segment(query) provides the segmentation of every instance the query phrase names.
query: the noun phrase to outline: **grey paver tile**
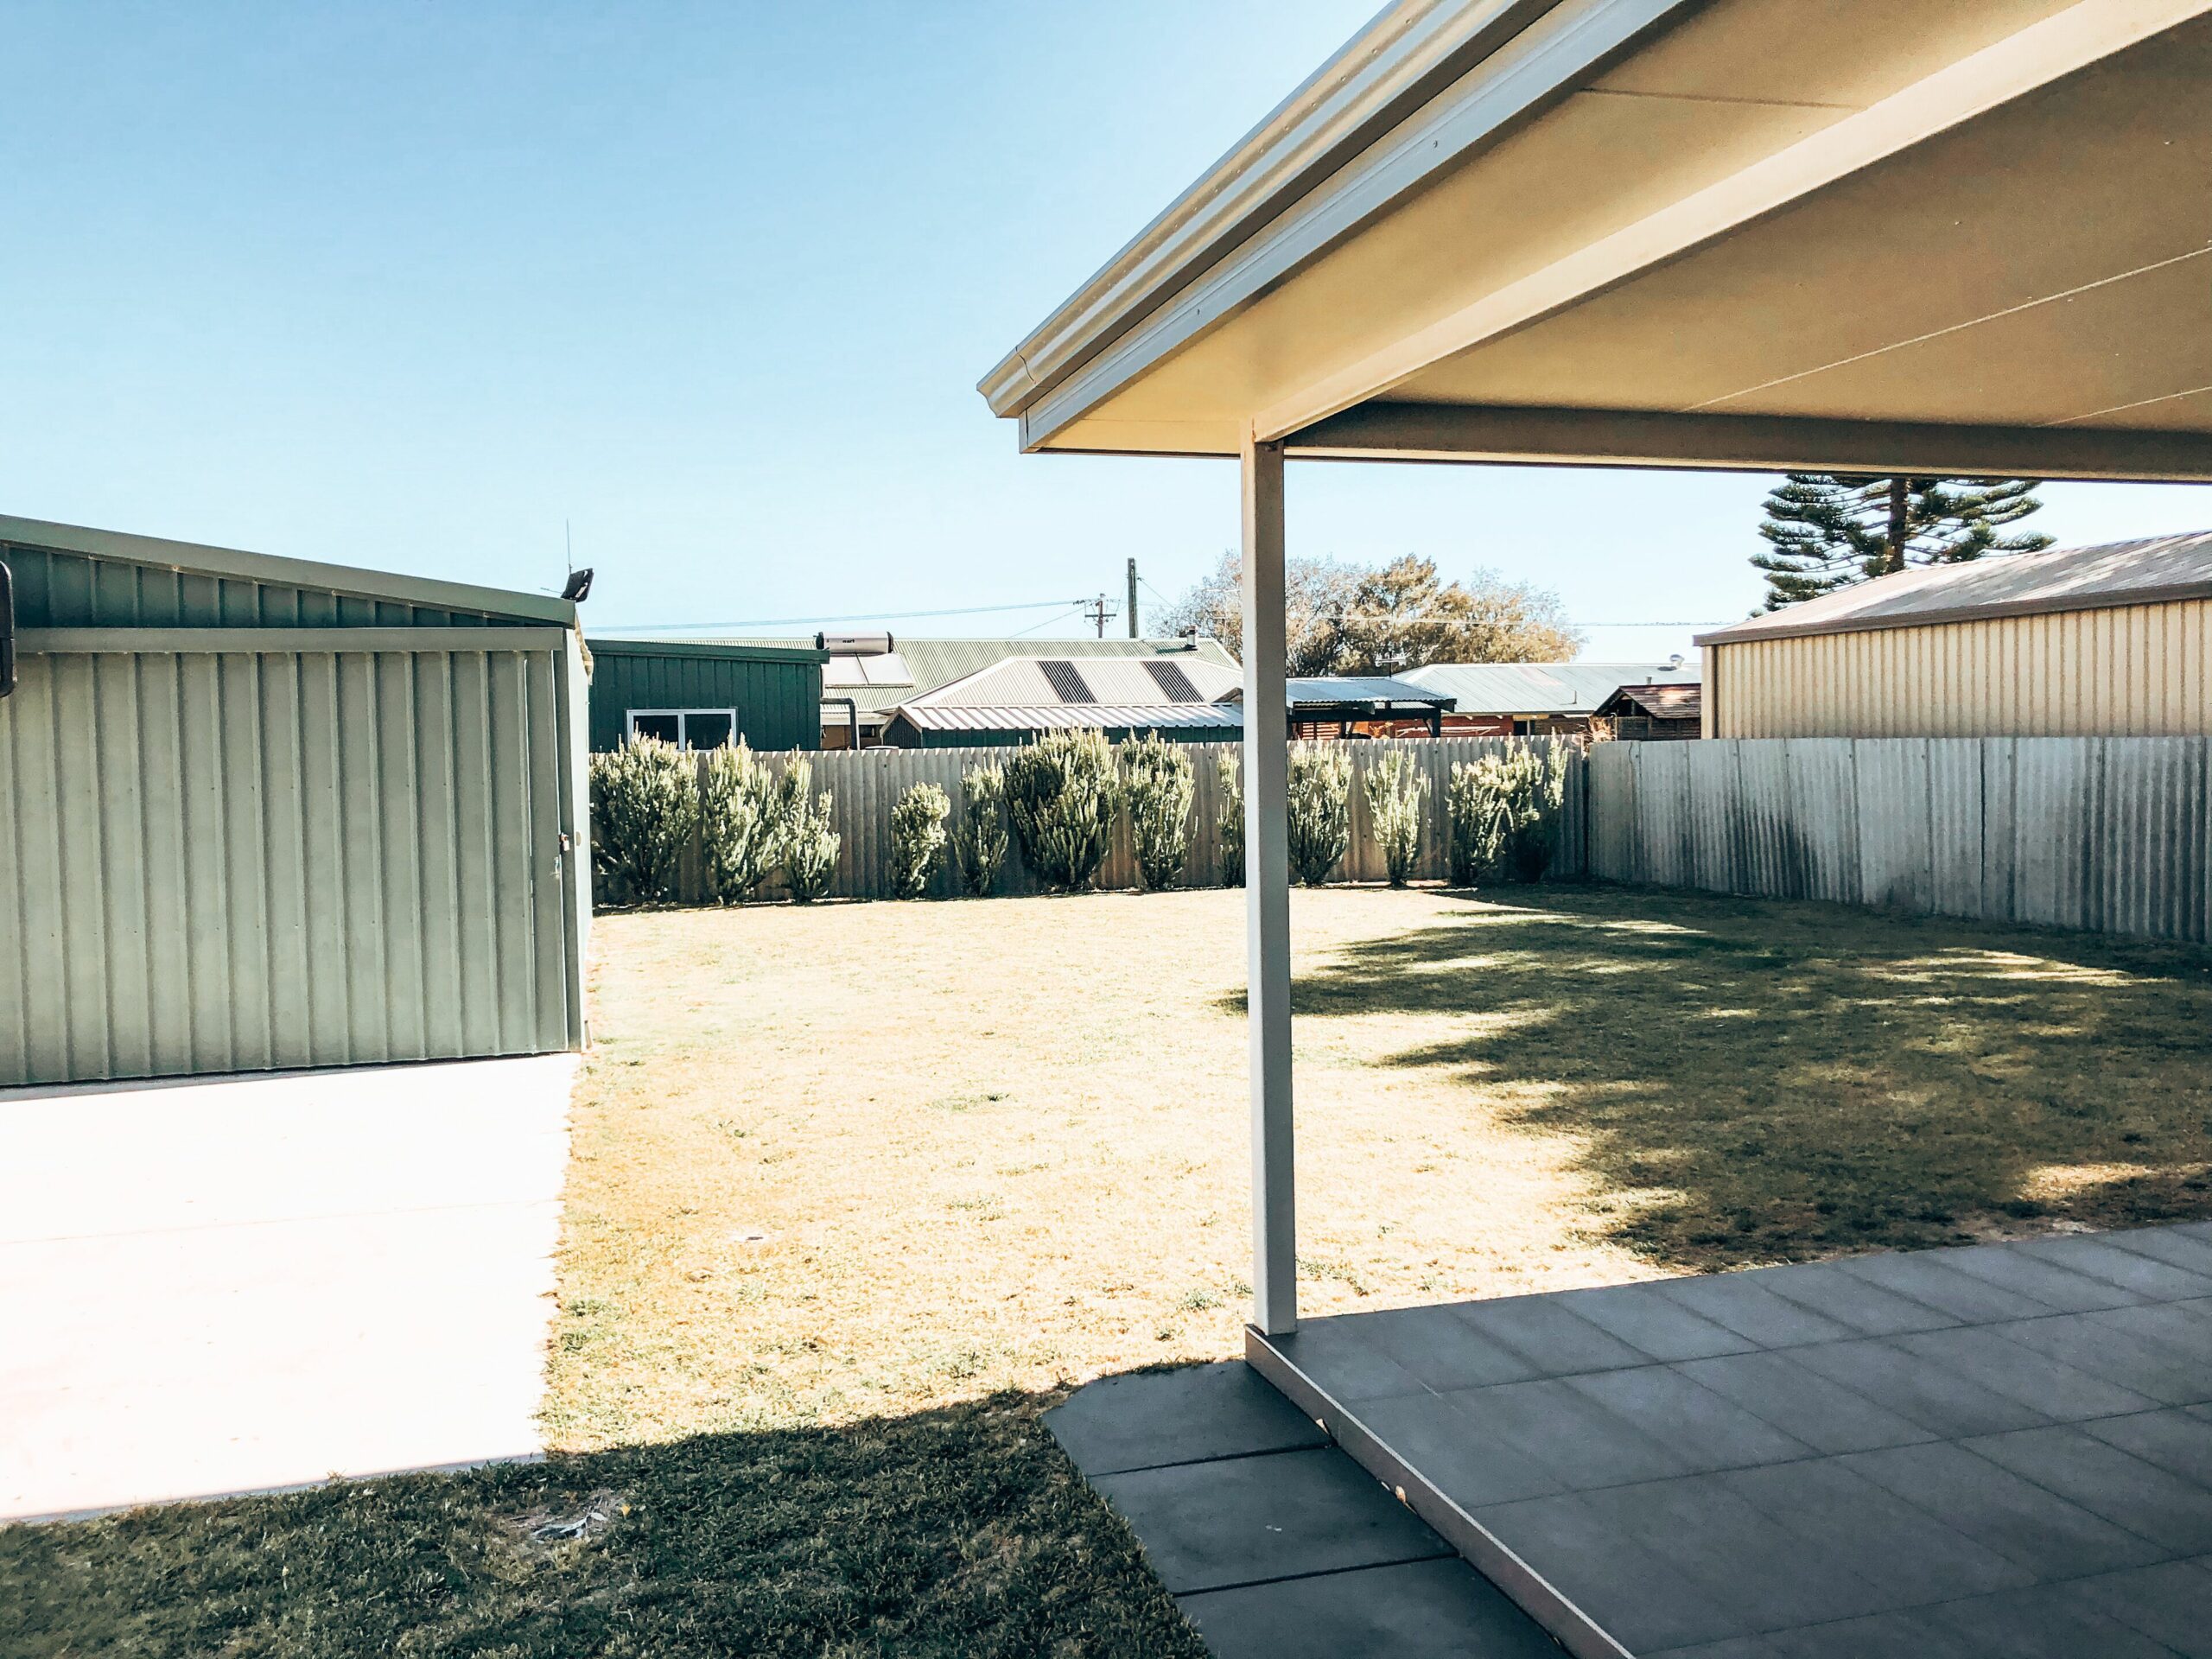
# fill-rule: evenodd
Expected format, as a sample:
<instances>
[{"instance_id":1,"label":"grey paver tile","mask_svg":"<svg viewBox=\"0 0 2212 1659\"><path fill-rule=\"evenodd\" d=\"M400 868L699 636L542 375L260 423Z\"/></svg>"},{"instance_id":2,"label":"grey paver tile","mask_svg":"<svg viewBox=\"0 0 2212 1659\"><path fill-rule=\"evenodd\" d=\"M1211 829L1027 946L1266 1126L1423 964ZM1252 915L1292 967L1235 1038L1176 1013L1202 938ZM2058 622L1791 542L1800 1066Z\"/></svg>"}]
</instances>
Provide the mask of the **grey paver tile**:
<instances>
[{"instance_id":1,"label":"grey paver tile","mask_svg":"<svg viewBox=\"0 0 2212 1659\"><path fill-rule=\"evenodd\" d=\"M1556 1376L1587 1370L1650 1363L1650 1357L1578 1315L1550 1296L1530 1296L1459 1304L1454 1311L1475 1331L1524 1357L1541 1376Z\"/></svg>"},{"instance_id":2,"label":"grey paver tile","mask_svg":"<svg viewBox=\"0 0 2212 1659\"><path fill-rule=\"evenodd\" d=\"M2019 1476L2175 1554L2193 1554L2212 1549L2212 1491L2069 1424L1972 1440L1964 1446Z\"/></svg>"},{"instance_id":3,"label":"grey paver tile","mask_svg":"<svg viewBox=\"0 0 2212 1659\"><path fill-rule=\"evenodd\" d=\"M2212 1490L2212 1421L2202 1409L2167 1409L2090 1421L2080 1426L2089 1434L2202 1487Z\"/></svg>"},{"instance_id":4,"label":"grey paver tile","mask_svg":"<svg viewBox=\"0 0 2212 1659\"><path fill-rule=\"evenodd\" d=\"M1402 1366L1360 1327L1360 1315L1303 1321L1294 1334L1269 1339L1300 1371L1342 1403L1427 1392L1423 1381Z\"/></svg>"},{"instance_id":5,"label":"grey paver tile","mask_svg":"<svg viewBox=\"0 0 2212 1659\"><path fill-rule=\"evenodd\" d=\"M1846 1455L1839 1461L1960 1533L2045 1580L2075 1577L2159 1560L2169 1553L1955 1443L1936 1444Z\"/></svg>"},{"instance_id":6,"label":"grey paver tile","mask_svg":"<svg viewBox=\"0 0 2212 1659\"><path fill-rule=\"evenodd\" d=\"M2133 1230L2101 1235L2101 1241L2111 1246L2150 1257L2201 1276L2212 1276L2212 1241L2170 1226Z\"/></svg>"},{"instance_id":7,"label":"grey paver tile","mask_svg":"<svg viewBox=\"0 0 2212 1659\"><path fill-rule=\"evenodd\" d=\"M1978 1659L2172 1659L2171 1649L2105 1614L2071 1592L2070 1586L2044 1586L2031 1591L1944 1604L1920 1615L1928 1624L1964 1639Z\"/></svg>"},{"instance_id":8,"label":"grey paver tile","mask_svg":"<svg viewBox=\"0 0 2212 1659\"><path fill-rule=\"evenodd\" d=\"M1379 1567L1181 1596L1178 1602L1217 1659L1343 1659L1354 1655L1390 1655L1395 1659L1558 1659L1560 1649L1536 1624L1471 1567L1455 1558Z\"/></svg>"},{"instance_id":9,"label":"grey paver tile","mask_svg":"<svg viewBox=\"0 0 2212 1659\"><path fill-rule=\"evenodd\" d=\"M1685 1363L1675 1369L1700 1384L1720 1394L1821 1452L1833 1453L1912 1443L1936 1438L1936 1431L1917 1424L1802 1364L1786 1352L1760 1352Z\"/></svg>"},{"instance_id":10,"label":"grey paver tile","mask_svg":"<svg viewBox=\"0 0 2212 1659\"><path fill-rule=\"evenodd\" d=\"M1604 1495L1571 1494L1489 1508L1475 1512L1475 1518L1538 1571L1568 1599L1636 1654L1748 1635L1719 1600L1719 1586L1700 1580L1612 1523Z\"/></svg>"},{"instance_id":11,"label":"grey paver tile","mask_svg":"<svg viewBox=\"0 0 2212 1659\"><path fill-rule=\"evenodd\" d=\"M1755 1272L1706 1275L1662 1281L1659 1289L1670 1300L1766 1349L1841 1339L1857 1334L1847 1326L1765 1290Z\"/></svg>"},{"instance_id":12,"label":"grey paver tile","mask_svg":"<svg viewBox=\"0 0 2212 1659\"><path fill-rule=\"evenodd\" d=\"M1467 1411L1454 1398L1429 1395L1364 1402L1358 1411L1362 1421L1384 1444L1465 1509L1560 1492L1566 1487L1557 1475L1527 1455L1506 1435Z\"/></svg>"},{"instance_id":13,"label":"grey paver tile","mask_svg":"<svg viewBox=\"0 0 2212 1659\"><path fill-rule=\"evenodd\" d=\"M2164 1406L2212 1402L2212 1369L2196 1363L2171 1350L2133 1337L2085 1314L2065 1314L1986 1327L2021 1347L2097 1376Z\"/></svg>"},{"instance_id":14,"label":"grey paver tile","mask_svg":"<svg viewBox=\"0 0 2212 1659\"><path fill-rule=\"evenodd\" d=\"M1820 1262L1764 1270L1759 1276L1761 1284L1775 1294L1834 1320L1862 1336L1886 1336L1938 1329L1959 1324L1956 1317L1844 1271L1838 1262Z\"/></svg>"},{"instance_id":15,"label":"grey paver tile","mask_svg":"<svg viewBox=\"0 0 2212 1659\"><path fill-rule=\"evenodd\" d=\"M1796 1363L1855 1391L1901 1416L1948 1439L2038 1426L2050 1420L2042 1414L1972 1379L1926 1362L1897 1345L1910 1338L1888 1338L1828 1344L1793 1351L1789 1357Z\"/></svg>"},{"instance_id":16,"label":"grey paver tile","mask_svg":"<svg viewBox=\"0 0 2212 1659\"><path fill-rule=\"evenodd\" d=\"M1706 1471L1812 1456L1814 1448L1671 1367L1653 1366L1584 1375L1569 1381L1570 1385L1649 1437L1670 1447L1696 1471Z\"/></svg>"},{"instance_id":17,"label":"grey paver tile","mask_svg":"<svg viewBox=\"0 0 2212 1659\"><path fill-rule=\"evenodd\" d=\"M2134 1305L2145 1300L2138 1294L2046 1260L2023 1254L2003 1246L1990 1245L1932 1252L1933 1258L1948 1268L2018 1294L2053 1313L2076 1313Z\"/></svg>"},{"instance_id":18,"label":"grey paver tile","mask_svg":"<svg viewBox=\"0 0 2212 1659\"><path fill-rule=\"evenodd\" d=\"M2163 1563L2077 1580L2068 1586L2075 1598L2120 1623L2165 1645L2184 1659L2212 1659L2212 1575L2201 1559Z\"/></svg>"},{"instance_id":19,"label":"grey paver tile","mask_svg":"<svg viewBox=\"0 0 2212 1659\"><path fill-rule=\"evenodd\" d=\"M2212 1276L2190 1271L2088 1236L2069 1235L2017 1242L2004 1247L2034 1259L2047 1261L2156 1300L2171 1301L2212 1296Z\"/></svg>"},{"instance_id":20,"label":"grey paver tile","mask_svg":"<svg viewBox=\"0 0 2212 1659\"><path fill-rule=\"evenodd\" d=\"M2053 1311L2050 1305L1964 1271L1951 1263L1948 1254L1941 1258L1931 1253L1892 1253L1849 1258L1837 1262L1839 1268L1865 1281L1936 1309L1967 1325L2032 1316Z\"/></svg>"},{"instance_id":21,"label":"grey paver tile","mask_svg":"<svg viewBox=\"0 0 2212 1659\"><path fill-rule=\"evenodd\" d=\"M1543 1373L1530 1361L1459 1317L1456 1305L1395 1310L1353 1316L1361 1329L1379 1344L1401 1368L1433 1389L1445 1389L1485 1386L1534 1379Z\"/></svg>"},{"instance_id":22,"label":"grey paver tile","mask_svg":"<svg viewBox=\"0 0 2212 1659\"><path fill-rule=\"evenodd\" d=\"M1875 1587L1878 1594L1868 1611L1903 1609L1967 1595L2024 1588L2037 1581L2034 1573L1905 1500L1834 1458L1738 1471L1721 1478L1728 1488L1767 1516L1774 1527L1797 1535Z\"/></svg>"},{"instance_id":23,"label":"grey paver tile","mask_svg":"<svg viewBox=\"0 0 2212 1659\"><path fill-rule=\"evenodd\" d=\"M1970 1327L1903 1336L1894 1340L1902 1351L1966 1377L2056 1422L2149 1409L2158 1402L2011 1342L1995 1327Z\"/></svg>"},{"instance_id":24,"label":"grey paver tile","mask_svg":"<svg viewBox=\"0 0 2212 1659\"><path fill-rule=\"evenodd\" d=\"M1677 1361L1748 1351L1758 1347L1751 1340L1694 1313L1662 1294L1656 1284L1643 1283L1563 1292L1558 1300L1571 1310L1656 1360Z\"/></svg>"},{"instance_id":25,"label":"grey paver tile","mask_svg":"<svg viewBox=\"0 0 2212 1659\"><path fill-rule=\"evenodd\" d=\"M1241 1360L1173 1370L1104 1378L1083 1387L1065 1403L1045 1414L1046 1426L1086 1477L1160 1465L1325 1445L1326 1434Z\"/></svg>"},{"instance_id":26,"label":"grey paver tile","mask_svg":"<svg viewBox=\"0 0 2212 1659\"><path fill-rule=\"evenodd\" d=\"M1586 1491L1694 1472L1690 1460L1669 1445L1644 1433L1579 1390L1566 1378L1483 1389L1445 1395L1484 1432L1514 1446L1552 1474L1567 1491Z\"/></svg>"},{"instance_id":27,"label":"grey paver tile","mask_svg":"<svg viewBox=\"0 0 2212 1659\"><path fill-rule=\"evenodd\" d=\"M2189 1363L2212 1370L2212 1300L2199 1300L2170 1303L2147 1304L2103 1312L2092 1316L2096 1323L2133 1338L2165 1349Z\"/></svg>"},{"instance_id":28,"label":"grey paver tile","mask_svg":"<svg viewBox=\"0 0 2212 1659\"><path fill-rule=\"evenodd\" d=\"M1137 1533L1154 1571L1171 1592L1180 1594L1276 1578L1448 1555L1449 1547L1341 1452L1330 1448L1177 1465L1099 1478L1091 1483Z\"/></svg>"}]
</instances>

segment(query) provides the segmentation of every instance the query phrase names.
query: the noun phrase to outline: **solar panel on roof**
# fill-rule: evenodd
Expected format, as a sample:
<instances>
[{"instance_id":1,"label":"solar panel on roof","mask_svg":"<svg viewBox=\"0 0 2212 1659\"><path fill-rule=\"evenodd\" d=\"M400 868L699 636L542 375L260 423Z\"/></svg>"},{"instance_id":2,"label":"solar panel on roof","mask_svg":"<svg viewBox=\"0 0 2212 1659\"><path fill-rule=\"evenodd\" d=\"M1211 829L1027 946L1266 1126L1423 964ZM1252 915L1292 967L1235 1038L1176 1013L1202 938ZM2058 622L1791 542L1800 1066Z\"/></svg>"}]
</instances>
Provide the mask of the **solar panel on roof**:
<instances>
[{"instance_id":1,"label":"solar panel on roof","mask_svg":"<svg viewBox=\"0 0 2212 1659\"><path fill-rule=\"evenodd\" d=\"M1086 681L1072 662L1065 660L1044 660L1040 666L1055 695L1064 702L1090 702L1097 701Z\"/></svg>"},{"instance_id":2,"label":"solar panel on roof","mask_svg":"<svg viewBox=\"0 0 2212 1659\"><path fill-rule=\"evenodd\" d=\"M1156 661L1145 661L1143 667L1171 702L1193 702L1204 700L1188 675L1179 664Z\"/></svg>"}]
</instances>

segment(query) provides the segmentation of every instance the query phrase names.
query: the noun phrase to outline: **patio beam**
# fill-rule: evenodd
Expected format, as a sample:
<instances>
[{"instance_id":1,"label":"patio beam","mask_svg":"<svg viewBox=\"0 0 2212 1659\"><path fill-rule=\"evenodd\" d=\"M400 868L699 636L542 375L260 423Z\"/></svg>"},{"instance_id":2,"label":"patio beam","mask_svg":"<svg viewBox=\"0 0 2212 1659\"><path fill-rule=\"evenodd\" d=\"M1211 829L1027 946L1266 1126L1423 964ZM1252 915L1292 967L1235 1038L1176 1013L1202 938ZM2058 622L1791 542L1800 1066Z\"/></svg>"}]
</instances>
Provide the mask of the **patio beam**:
<instances>
[{"instance_id":1,"label":"patio beam","mask_svg":"<svg viewBox=\"0 0 2212 1659\"><path fill-rule=\"evenodd\" d=\"M1909 473L2133 481L2212 481L2212 437L2202 432L2060 427L2022 428L1610 410L1480 406L1381 401L1354 407L1289 435L1283 447L1294 458L1726 470Z\"/></svg>"},{"instance_id":2,"label":"patio beam","mask_svg":"<svg viewBox=\"0 0 2212 1659\"><path fill-rule=\"evenodd\" d=\"M1249 1038L1253 1171L1254 1325L1267 1336L1289 1334L1296 1326L1294 1199L1287 812L1288 714L1286 682L1285 543L1282 444L1255 442L1248 435L1242 451L1243 728Z\"/></svg>"}]
</instances>

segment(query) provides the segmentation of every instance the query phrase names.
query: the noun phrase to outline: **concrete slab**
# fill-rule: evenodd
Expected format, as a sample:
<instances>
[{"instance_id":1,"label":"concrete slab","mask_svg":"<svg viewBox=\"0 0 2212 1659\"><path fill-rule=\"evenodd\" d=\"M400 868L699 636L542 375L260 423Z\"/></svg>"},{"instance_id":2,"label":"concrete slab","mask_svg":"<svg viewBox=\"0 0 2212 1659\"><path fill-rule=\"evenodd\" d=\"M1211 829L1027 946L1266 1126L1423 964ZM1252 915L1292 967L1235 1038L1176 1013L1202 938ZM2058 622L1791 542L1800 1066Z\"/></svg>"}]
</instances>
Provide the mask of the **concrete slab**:
<instances>
[{"instance_id":1,"label":"concrete slab","mask_svg":"<svg viewBox=\"0 0 2212 1659\"><path fill-rule=\"evenodd\" d=\"M1087 1386L1045 1416L1047 1427L1082 1472L1090 1478L1148 1468L1327 1445L1325 1433L1241 1362L1231 1362L1103 1378Z\"/></svg>"},{"instance_id":2,"label":"concrete slab","mask_svg":"<svg viewBox=\"0 0 2212 1659\"><path fill-rule=\"evenodd\" d=\"M536 1455L574 1057L555 1056L126 1086L0 1092L0 1520L35 1518L390 1471Z\"/></svg>"},{"instance_id":3,"label":"concrete slab","mask_svg":"<svg viewBox=\"0 0 2212 1659\"><path fill-rule=\"evenodd\" d=\"M1346 1656L1387 1655L1395 1659L1560 1659L1560 1649L1487 1581L1460 1560L1442 1559L1344 1572L1178 1598L1179 1603L1218 1659L1346 1659Z\"/></svg>"}]
</instances>

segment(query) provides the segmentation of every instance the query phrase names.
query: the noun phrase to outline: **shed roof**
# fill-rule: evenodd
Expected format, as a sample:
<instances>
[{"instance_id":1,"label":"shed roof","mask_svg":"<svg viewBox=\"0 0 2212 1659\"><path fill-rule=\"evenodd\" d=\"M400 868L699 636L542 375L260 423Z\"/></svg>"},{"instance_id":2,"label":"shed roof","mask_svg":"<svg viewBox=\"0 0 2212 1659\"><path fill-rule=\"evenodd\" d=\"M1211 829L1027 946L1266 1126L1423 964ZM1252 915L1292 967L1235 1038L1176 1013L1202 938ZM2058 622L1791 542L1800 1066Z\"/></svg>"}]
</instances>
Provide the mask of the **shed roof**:
<instances>
[{"instance_id":1,"label":"shed roof","mask_svg":"<svg viewBox=\"0 0 2212 1659\"><path fill-rule=\"evenodd\" d=\"M1403 677L1420 685L1452 695L1461 714L1572 716L1592 714L1622 685L1631 683L1680 683L1697 681L1700 671L1696 664L1647 663L1638 664L1541 663L1433 664L1408 671Z\"/></svg>"},{"instance_id":2,"label":"shed roof","mask_svg":"<svg viewBox=\"0 0 2212 1659\"><path fill-rule=\"evenodd\" d=\"M1025 448L1228 454L1252 437L1300 454L2084 477L2212 477L2212 329L2206 329L2202 182L2212 158L2212 0L1395 0L1012 350L979 383L994 413L1020 418Z\"/></svg>"},{"instance_id":3,"label":"shed roof","mask_svg":"<svg viewBox=\"0 0 2212 1659\"><path fill-rule=\"evenodd\" d=\"M895 645L912 683L905 685L826 685L825 692L840 699L850 695L862 716L886 715L894 708L926 696L951 683L1010 658L1052 657L1081 661L1115 658L1211 664L1236 671L1236 662L1217 639L1131 639L1122 638L1041 641L1032 639L928 638L899 635ZM812 645L809 640L764 639L750 643L773 645Z\"/></svg>"},{"instance_id":4,"label":"shed roof","mask_svg":"<svg viewBox=\"0 0 2212 1659\"><path fill-rule=\"evenodd\" d=\"M926 693L909 696L900 707L1041 706L1050 704L1143 705L1212 703L1222 700L1241 683L1236 667L1203 659L1194 652L1172 656L1096 656L1082 659L1054 652L1007 658Z\"/></svg>"},{"instance_id":5,"label":"shed roof","mask_svg":"<svg viewBox=\"0 0 2212 1659\"><path fill-rule=\"evenodd\" d=\"M0 515L0 543L58 551L174 572L278 587L290 587L528 622L574 626L577 613L575 603L552 596L286 557L124 532Z\"/></svg>"},{"instance_id":6,"label":"shed roof","mask_svg":"<svg viewBox=\"0 0 2212 1659\"><path fill-rule=\"evenodd\" d=\"M1633 715L1670 720L1698 720L1701 714L1701 684L1693 683L1624 685L1615 691L1596 712L1601 716Z\"/></svg>"},{"instance_id":7,"label":"shed roof","mask_svg":"<svg viewBox=\"0 0 2212 1659\"><path fill-rule=\"evenodd\" d=\"M709 639L673 639L589 634L586 642L594 655L637 657L681 658L734 661L821 664L829 661L830 652L804 645Z\"/></svg>"},{"instance_id":8,"label":"shed roof","mask_svg":"<svg viewBox=\"0 0 2212 1659\"><path fill-rule=\"evenodd\" d=\"M1994 618L2212 597L2212 531L1919 567L1858 584L1698 637L1700 645L1724 645L1764 639L1879 630Z\"/></svg>"}]
</instances>

